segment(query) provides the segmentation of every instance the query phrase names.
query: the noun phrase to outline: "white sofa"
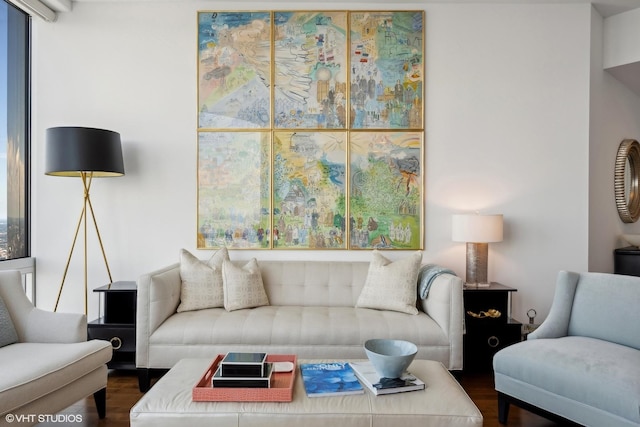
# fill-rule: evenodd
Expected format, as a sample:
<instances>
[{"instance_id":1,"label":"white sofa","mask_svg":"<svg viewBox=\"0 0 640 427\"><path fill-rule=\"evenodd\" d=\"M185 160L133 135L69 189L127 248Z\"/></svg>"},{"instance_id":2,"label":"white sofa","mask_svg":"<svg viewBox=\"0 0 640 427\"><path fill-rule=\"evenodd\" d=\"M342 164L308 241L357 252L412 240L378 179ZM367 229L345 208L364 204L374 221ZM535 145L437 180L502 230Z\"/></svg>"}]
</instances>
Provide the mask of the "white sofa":
<instances>
[{"instance_id":1,"label":"white sofa","mask_svg":"<svg viewBox=\"0 0 640 427\"><path fill-rule=\"evenodd\" d=\"M0 308L0 334L5 338L11 334L12 339L2 340L5 345L0 348L0 425L31 425L44 421L61 410L92 394L94 395L99 417L104 418L106 409L107 363L112 358L112 347L109 342L97 340L87 341L86 317L82 314L48 312L35 308L27 298L22 288L21 275L16 271L2 271L0 275L0 298L7 310Z\"/></svg>"},{"instance_id":2,"label":"white sofa","mask_svg":"<svg viewBox=\"0 0 640 427\"><path fill-rule=\"evenodd\" d=\"M369 262L287 261L258 261L269 305L254 308L228 311L223 308L212 308L177 313L181 292L180 263L141 276L138 280L136 343L136 358L141 390L147 391L153 370L167 370L182 358L211 357L231 351L260 351L275 354L296 354L299 358L332 359L365 358L363 343L370 338L395 338L414 342L418 347L417 358L440 361L450 370L462 370L463 304L463 282L457 276L445 273L434 276L426 299L417 299L418 314L414 315L399 312L355 307L368 274Z\"/></svg>"}]
</instances>

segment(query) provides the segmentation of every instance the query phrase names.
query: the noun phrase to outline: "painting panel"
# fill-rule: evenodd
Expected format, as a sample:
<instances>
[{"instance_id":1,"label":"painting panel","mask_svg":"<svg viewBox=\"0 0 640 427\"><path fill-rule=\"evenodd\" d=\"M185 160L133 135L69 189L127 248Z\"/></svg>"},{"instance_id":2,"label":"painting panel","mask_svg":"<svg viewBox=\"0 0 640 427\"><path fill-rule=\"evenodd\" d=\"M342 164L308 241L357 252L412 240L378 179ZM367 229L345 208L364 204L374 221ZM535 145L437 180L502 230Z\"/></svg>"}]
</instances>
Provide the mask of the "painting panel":
<instances>
[{"instance_id":1,"label":"painting panel","mask_svg":"<svg viewBox=\"0 0 640 427\"><path fill-rule=\"evenodd\" d=\"M271 126L270 114L271 50L271 12L198 12L198 129L222 128L227 129L267 128Z\"/></svg>"},{"instance_id":2,"label":"painting panel","mask_svg":"<svg viewBox=\"0 0 640 427\"><path fill-rule=\"evenodd\" d=\"M281 129L346 129L347 61L347 11L275 11L274 16L274 58L275 63L274 84L274 127Z\"/></svg>"},{"instance_id":3,"label":"painting panel","mask_svg":"<svg viewBox=\"0 0 640 427\"><path fill-rule=\"evenodd\" d=\"M424 11L358 11L350 13L350 120L352 129L423 129L424 35Z\"/></svg>"},{"instance_id":4,"label":"painting panel","mask_svg":"<svg viewBox=\"0 0 640 427\"><path fill-rule=\"evenodd\" d=\"M346 249L345 229L345 218L346 136L345 132L328 131L324 132L284 132L274 132L273 168L274 174L274 194L273 247L277 249Z\"/></svg>"},{"instance_id":5,"label":"painting panel","mask_svg":"<svg viewBox=\"0 0 640 427\"><path fill-rule=\"evenodd\" d=\"M350 134L349 148L350 152L349 249L422 249L423 244L422 217L423 196L422 159L423 143L422 132L354 132Z\"/></svg>"},{"instance_id":6,"label":"painting panel","mask_svg":"<svg viewBox=\"0 0 640 427\"><path fill-rule=\"evenodd\" d=\"M223 246L236 249L250 249L269 248L270 204L271 190L270 186L271 166L269 132L199 132L198 159L198 249L218 248Z\"/></svg>"}]
</instances>

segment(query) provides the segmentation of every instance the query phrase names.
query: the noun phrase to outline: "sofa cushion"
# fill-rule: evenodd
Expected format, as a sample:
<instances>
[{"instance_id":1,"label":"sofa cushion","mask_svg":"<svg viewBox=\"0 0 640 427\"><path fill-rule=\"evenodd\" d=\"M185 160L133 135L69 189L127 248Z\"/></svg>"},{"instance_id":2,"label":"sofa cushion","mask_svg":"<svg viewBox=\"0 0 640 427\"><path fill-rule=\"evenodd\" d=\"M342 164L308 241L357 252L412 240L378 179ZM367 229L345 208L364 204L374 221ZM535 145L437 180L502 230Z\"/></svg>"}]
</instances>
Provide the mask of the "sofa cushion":
<instances>
[{"instance_id":1,"label":"sofa cushion","mask_svg":"<svg viewBox=\"0 0 640 427\"><path fill-rule=\"evenodd\" d=\"M2 298L0 296L0 347L1 347L18 342L18 336L11 318Z\"/></svg>"},{"instance_id":2,"label":"sofa cushion","mask_svg":"<svg viewBox=\"0 0 640 427\"><path fill-rule=\"evenodd\" d=\"M263 283L260 269L258 265L257 261L254 257L243 267L236 266L231 261L225 260L222 267L223 277L224 299L224 308L229 311L268 305L269 301L266 294Z\"/></svg>"},{"instance_id":3,"label":"sofa cushion","mask_svg":"<svg viewBox=\"0 0 640 427\"><path fill-rule=\"evenodd\" d=\"M222 264L224 260L229 260L229 256L226 247L224 247L214 253L210 259L206 262L200 260L185 249L180 250L180 268L181 284L180 303L177 309L178 312L217 307L222 307L224 303L222 272Z\"/></svg>"},{"instance_id":4,"label":"sofa cushion","mask_svg":"<svg viewBox=\"0 0 640 427\"><path fill-rule=\"evenodd\" d=\"M591 407L640 424L640 352L632 348L593 338L572 336L552 339L540 339L522 342L505 348L496 354L494 358L496 389L507 394L546 409L560 405L565 412L563 416L571 417L570 411L582 411Z\"/></svg>"},{"instance_id":5,"label":"sofa cushion","mask_svg":"<svg viewBox=\"0 0 640 427\"><path fill-rule=\"evenodd\" d=\"M96 369L101 364L106 364L112 357L112 346L108 341L94 340L77 343L18 343L3 347L0 354L0 413L8 412L59 389Z\"/></svg>"},{"instance_id":6,"label":"sofa cushion","mask_svg":"<svg viewBox=\"0 0 640 427\"><path fill-rule=\"evenodd\" d=\"M373 259L370 264L366 281L357 302L356 307L398 311L414 315L418 313L416 306L417 294L416 283L422 257L422 252L416 252L406 258L393 262L383 256L375 249L372 254Z\"/></svg>"},{"instance_id":7,"label":"sofa cushion","mask_svg":"<svg viewBox=\"0 0 640 427\"><path fill-rule=\"evenodd\" d=\"M194 346L206 348L206 345L214 345L227 350L241 348L249 343L257 349L267 346L275 351L279 348L289 352L293 348L310 348L315 350L305 353L307 358L312 356L323 357L323 351L331 347L354 348L353 357L366 357L362 344L369 338L394 338L408 340L419 346L441 347L448 352L450 344L448 338L438 324L423 312L415 316L399 312L349 307L323 307L277 306L269 305L246 310L229 311L219 308L173 314L150 336L150 343L159 348L166 344L168 351L176 351L184 355L185 351L177 348L181 346Z\"/></svg>"}]
</instances>

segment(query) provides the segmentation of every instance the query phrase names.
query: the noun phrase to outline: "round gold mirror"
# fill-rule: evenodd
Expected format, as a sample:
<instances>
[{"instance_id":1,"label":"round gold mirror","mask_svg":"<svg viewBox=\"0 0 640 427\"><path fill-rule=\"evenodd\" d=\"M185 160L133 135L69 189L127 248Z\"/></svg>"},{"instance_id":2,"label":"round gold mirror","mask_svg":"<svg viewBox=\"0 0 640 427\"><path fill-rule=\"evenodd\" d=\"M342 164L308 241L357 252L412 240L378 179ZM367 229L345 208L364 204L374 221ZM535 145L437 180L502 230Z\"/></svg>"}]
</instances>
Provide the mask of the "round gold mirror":
<instances>
[{"instance_id":1,"label":"round gold mirror","mask_svg":"<svg viewBox=\"0 0 640 427\"><path fill-rule=\"evenodd\" d=\"M632 223L637 221L640 217L640 189L639 185L640 165L640 144L637 140L631 139L625 139L619 146L615 164L614 187L616 204L621 220L626 223Z\"/></svg>"}]
</instances>

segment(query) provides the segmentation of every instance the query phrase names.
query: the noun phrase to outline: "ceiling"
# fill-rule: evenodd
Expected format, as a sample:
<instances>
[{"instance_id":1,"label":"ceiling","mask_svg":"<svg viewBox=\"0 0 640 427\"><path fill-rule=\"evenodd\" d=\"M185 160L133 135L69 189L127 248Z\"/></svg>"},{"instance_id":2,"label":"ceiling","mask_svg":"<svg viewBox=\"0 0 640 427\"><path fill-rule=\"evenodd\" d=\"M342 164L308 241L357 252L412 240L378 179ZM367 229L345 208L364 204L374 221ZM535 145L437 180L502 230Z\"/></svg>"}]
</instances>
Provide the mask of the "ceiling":
<instances>
[{"instance_id":1,"label":"ceiling","mask_svg":"<svg viewBox=\"0 0 640 427\"><path fill-rule=\"evenodd\" d=\"M637 8L640 8L640 0L399 0L404 4L453 3L507 3L520 4L518 3L543 4L582 3L592 3L598 12L605 17L613 15ZM68 12L72 11L74 3L100 3L129 2L133 1L150 3L171 2L178 2L186 0L40 0L45 4L57 12ZM342 0L341 3L346 4L384 5L388 7L390 3L394 3L397 1L383 0ZM318 5L316 0L297 0L296 4L308 4L314 7ZM255 3L255 0L235 0L234 4L243 3Z\"/></svg>"}]
</instances>

